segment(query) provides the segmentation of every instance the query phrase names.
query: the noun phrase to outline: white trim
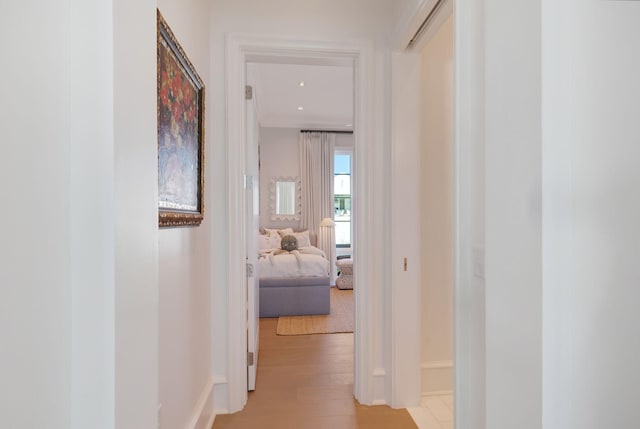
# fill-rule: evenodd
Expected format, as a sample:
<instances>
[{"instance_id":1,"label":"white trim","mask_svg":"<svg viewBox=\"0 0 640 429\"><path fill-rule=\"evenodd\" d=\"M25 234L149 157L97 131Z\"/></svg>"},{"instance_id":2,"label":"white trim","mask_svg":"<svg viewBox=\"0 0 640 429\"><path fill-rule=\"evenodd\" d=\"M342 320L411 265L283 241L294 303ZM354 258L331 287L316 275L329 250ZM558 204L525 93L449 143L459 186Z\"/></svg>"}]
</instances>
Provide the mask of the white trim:
<instances>
[{"instance_id":1,"label":"white trim","mask_svg":"<svg viewBox=\"0 0 640 429\"><path fill-rule=\"evenodd\" d=\"M210 418L207 423L204 427L208 429L212 428L215 421L216 413L213 413L213 411L210 417Z\"/></svg>"},{"instance_id":2,"label":"white trim","mask_svg":"<svg viewBox=\"0 0 640 429\"><path fill-rule=\"evenodd\" d=\"M421 363L421 396L431 396L444 393L441 392L453 392L454 366L453 361L432 361Z\"/></svg>"},{"instance_id":3,"label":"white trim","mask_svg":"<svg viewBox=\"0 0 640 429\"><path fill-rule=\"evenodd\" d=\"M437 396L453 395L453 390L440 390L442 391L438 391L426 392L422 393L422 398L427 398Z\"/></svg>"},{"instance_id":4,"label":"white trim","mask_svg":"<svg viewBox=\"0 0 640 429\"><path fill-rule=\"evenodd\" d=\"M185 429L210 429L215 415L213 411L213 396L214 380L212 377L203 390L197 403L191 418Z\"/></svg>"},{"instance_id":5,"label":"white trim","mask_svg":"<svg viewBox=\"0 0 640 429\"><path fill-rule=\"evenodd\" d=\"M227 37L226 50L226 72L225 76L226 86L227 124L227 175L228 185L227 192L228 226L227 230L228 266L227 292L228 300L227 311L229 335L226 349L228 354L227 367L227 375L229 382L227 387L229 411L234 412L243 408L247 400L247 382L246 349L247 338L246 325L246 302L247 298L245 262L245 246L246 242L244 181L245 163L245 110L244 88L246 81L246 72L245 61L239 41L232 37Z\"/></svg>"},{"instance_id":6,"label":"white trim","mask_svg":"<svg viewBox=\"0 0 640 429\"><path fill-rule=\"evenodd\" d=\"M373 398L372 356L373 352L373 296L371 289L376 287L370 280L370 265L372 249L370 236L373 229L371 215L372 203L376 190L369 186L369 179L373 174L373 142L377 139L372 129L374 125L371 94L373 93L374 69L372 47L370 42L294 40L264 36L231 34L227 36L226 47L227 165L228 171L228 245L229 269L227 283L228 301L226 309L228 322L228 403L230 412L241 410L247 401L246 382L246 329L245 312L246 288L241 287L245 280L243 247L245 242L244 219L237 215L244 213L243 183L244 161L244 88L246 77L246 61L301 58L305 61L347 59L354 64L355 114L354 121L356 132L354 136L354 187L352 191L354 226L354 257L358 262L354 264L356 329L355 340L355 371L354 394L361 403L370 404Z\"/></svg>"},{"instance_id":7,"label":"white trim","mask_svg":"<svg viewBox=\"0 0 640 429\"><path fill-rule=\"evenodd\" d=\"M425 362L421 363L421 369L449 369L454 367L453 362L454 361L433 361L429 362Z\"/></svg>"},{"instance_id":8,"label":"white trim","mask_svg":"<svg viewBox=\"0 0 640 429\"><path fill-rule=\"evenodd\" d=\"M351 131L351 127L344 125L352 120L342 120L310 122L295 122L289 119L267 118L261 118L260 123L260 127L273 128L286 128L301 129L328 130L332 131L334 130Z\"/></svg>"},{"instance_id":9,"label":"white trim","mask_svg":"<svg viewBox=\"0 0 640 429\"><path fill-rule=\"evenodd\" d=\"M387 374L386 370L383 368L375 368L372 373L373 383L373 391L371 405L387 405L388 403L387 399L385 399L386 394Z\"/></svg>"},{"instance_id":10,"label":"white trim","mask_svg":"<svg viewBox=\"0 0 640 429\"><path fill-rule=\"evenodd\" d=\"M213 414L229 414L228 397L228 381L226 378L218 377L212 377L213 387Z\"/></svg>"}]
</instances>

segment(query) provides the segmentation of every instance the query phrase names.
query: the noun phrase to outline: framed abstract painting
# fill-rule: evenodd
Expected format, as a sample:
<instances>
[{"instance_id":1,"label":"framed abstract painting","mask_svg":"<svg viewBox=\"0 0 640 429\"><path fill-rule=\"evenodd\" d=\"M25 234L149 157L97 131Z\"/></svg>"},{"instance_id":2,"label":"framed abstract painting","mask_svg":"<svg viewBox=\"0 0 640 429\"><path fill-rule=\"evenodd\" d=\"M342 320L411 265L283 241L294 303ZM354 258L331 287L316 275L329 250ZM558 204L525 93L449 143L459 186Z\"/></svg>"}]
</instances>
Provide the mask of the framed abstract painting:
<instances>
[{"instance_id":1,"label":"framed abstract painting","mask_svg":"<svg viewBox=\"0 0 640 429\"><path fill-rule=\"evenodd\" d=\"M204 216L204 102L205 88L201 79L159 11L157 11L157 100L158 144L158 203L160 227L199 226Z\"/></svg>"}]
</instances>

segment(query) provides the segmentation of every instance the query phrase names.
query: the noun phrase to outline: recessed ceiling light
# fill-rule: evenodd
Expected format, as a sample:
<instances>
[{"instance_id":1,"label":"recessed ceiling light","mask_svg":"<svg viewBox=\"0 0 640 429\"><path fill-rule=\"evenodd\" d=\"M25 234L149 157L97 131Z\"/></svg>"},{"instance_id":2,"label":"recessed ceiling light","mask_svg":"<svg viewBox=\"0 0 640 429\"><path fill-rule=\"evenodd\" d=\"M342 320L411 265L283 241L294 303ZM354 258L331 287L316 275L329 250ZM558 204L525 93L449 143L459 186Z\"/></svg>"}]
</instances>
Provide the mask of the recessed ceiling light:
<instances>
[{"instance_id":1,"label":"recessed ceiling light","mask_svg":"<svg viewBox=\"0 0 640 429\"><path fill-rule=\"evenodd\" d=\"M305 82L304 81L300 81L299 84L300 87L304 87L305 86Z\"/></svg>"},{"instance_id":2,"label":"recessed ceiling light","mask_svg":"<svg viewBox=\"0 0 640 429\"><path fill-rule=\"evenodd\" d=\"M299 106L297 109L300 111L304 110L303 106Z\"/></svg>"}]
</instances>

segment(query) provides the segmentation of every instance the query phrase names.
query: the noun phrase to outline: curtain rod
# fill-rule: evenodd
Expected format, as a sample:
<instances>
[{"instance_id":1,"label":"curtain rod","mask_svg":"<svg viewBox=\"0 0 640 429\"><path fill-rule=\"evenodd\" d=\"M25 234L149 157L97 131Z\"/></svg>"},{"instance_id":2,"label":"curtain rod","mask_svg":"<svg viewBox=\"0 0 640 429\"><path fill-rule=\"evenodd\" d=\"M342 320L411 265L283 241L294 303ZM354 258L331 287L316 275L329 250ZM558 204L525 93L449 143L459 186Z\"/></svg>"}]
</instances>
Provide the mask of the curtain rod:
<instances>
[{"instance_id":1,"label":"curtain rod","mask_svg":"<svg viewBox=\"0 0 640 429\"><path fill-rule=\"evenodd\" d=\"M328 133L343 134L353 134L353 131L339 130L300 130L301 133L305 133L322 132Z\"/></svg>"}]
</instances>

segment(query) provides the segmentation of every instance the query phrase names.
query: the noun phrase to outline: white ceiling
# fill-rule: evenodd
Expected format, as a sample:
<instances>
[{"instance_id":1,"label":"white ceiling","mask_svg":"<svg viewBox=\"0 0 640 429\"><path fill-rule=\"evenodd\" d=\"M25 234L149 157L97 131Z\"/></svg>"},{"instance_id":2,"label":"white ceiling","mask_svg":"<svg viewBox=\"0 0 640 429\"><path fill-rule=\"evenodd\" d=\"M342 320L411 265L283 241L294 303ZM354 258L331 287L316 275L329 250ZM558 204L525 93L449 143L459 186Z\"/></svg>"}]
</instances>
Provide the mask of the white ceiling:
<instances>
[{"instance_id":1,"label":"white ceiling","mask_svg":"<svg viewBox=\"0 0 640 429\"><path fill-rule=\"evenodd\" d=\"M353 130L353 102L354 98L353 81L353 67L346 65L315 65L256 63L247 63L248 81L254 88L260 126L311 129ZM304 86L300 86L300 82L304 82Z\"/></svg>"}]
</instances>

